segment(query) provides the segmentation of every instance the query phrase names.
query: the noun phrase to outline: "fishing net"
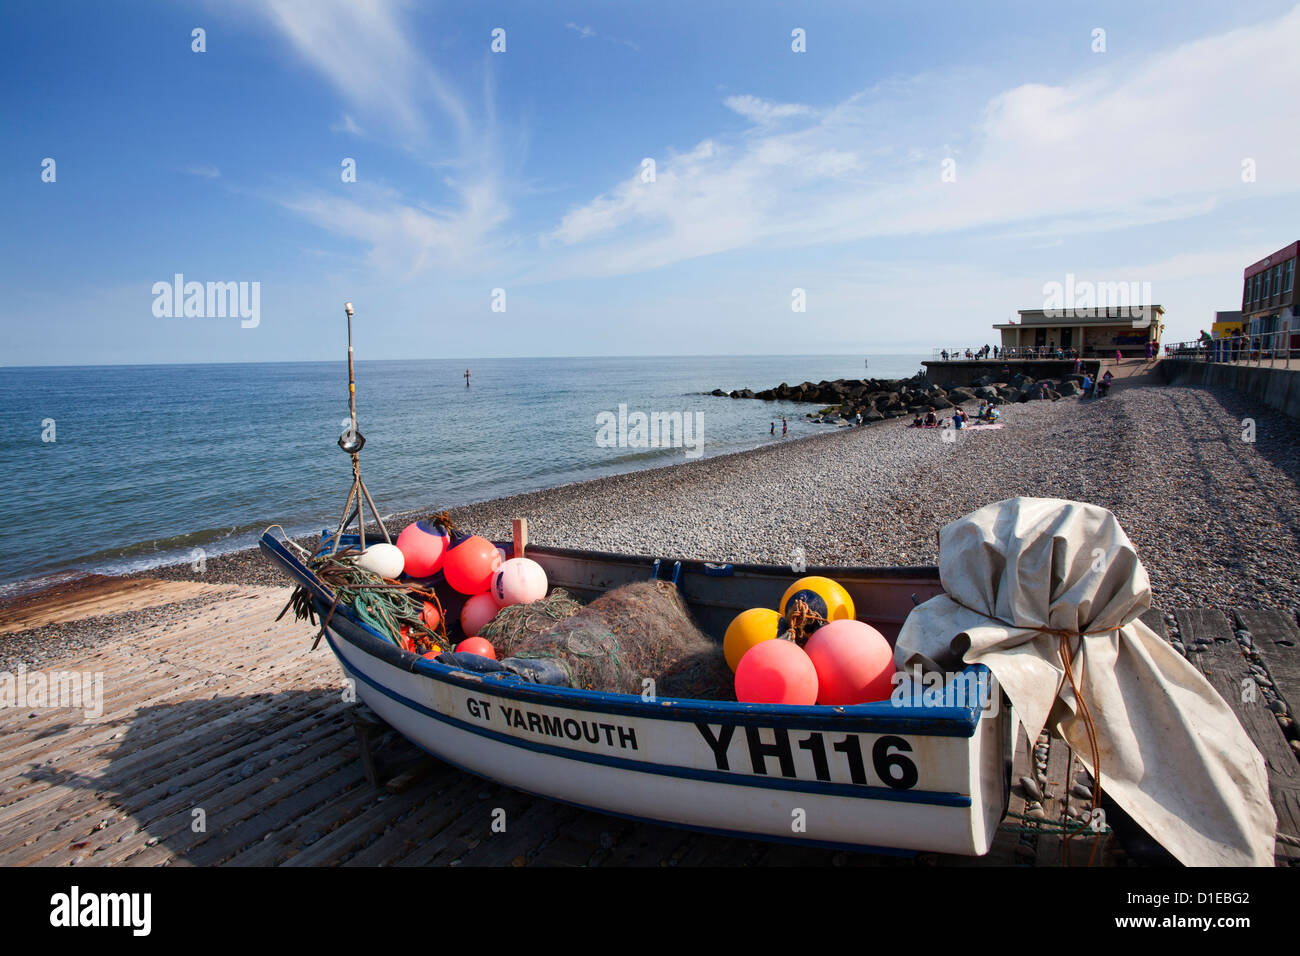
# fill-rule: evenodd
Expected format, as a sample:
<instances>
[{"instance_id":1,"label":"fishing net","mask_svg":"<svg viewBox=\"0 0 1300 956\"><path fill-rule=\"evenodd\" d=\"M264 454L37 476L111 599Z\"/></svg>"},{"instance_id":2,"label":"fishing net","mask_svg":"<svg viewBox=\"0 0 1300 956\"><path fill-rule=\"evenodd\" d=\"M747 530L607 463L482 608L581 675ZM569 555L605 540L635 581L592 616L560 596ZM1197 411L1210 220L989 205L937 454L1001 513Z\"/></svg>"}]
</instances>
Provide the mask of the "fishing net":
<instances>
[{"instance_id":1,"label":"fishing net","mask_svg":"<svg viewBox=\"0 0 1300 956\"><path fill-rule=\"evenodd\" d=\"M492 642L500 658L512 656L509 651L552 627L559 622L580 612L584 606L565 589L557 587L546 597L530 603L507 606L499 611L489 624L479 629L478 635Z\"/></svg>"},{"instance_id":2,"label":"fishing net","mask_svg":"<svg viewBox=\"0 0 1300 956\"><path fill-rule=\"evenodd\" d=\"M313 646L318 643L339 604L351 607L358 618L401 648L416 653L423 653L436 646L447 644L445 614L435 592L381 576L353 564L358 552L349 547L334 553L316 555L307 562L308 567L324 585L334 592L335 598ZM315 623L316 617L311 594L305 587L298 585L280 617L292 608L298 620L306 618ZM433 605L438 615L437 626L430 629L423 615L426 602Z\"/></svg>"},{"instance_id":3,"label":"fishing net","mask_svg":"<svg viewBox=\"0 0 1300 956\"><path fill-rule=\"evenodd\" d=\"M732 680L719 646L696 627L677 588L669 582L653 580L631 584L605 593L590 604L541 631L530 634L501 634L509 643L497 645L499 658L554 659L567 673L570 686L606 692L640 694L649 689L644 680L654 681L653 693L659 696L687 696L708 699L730 699Z\"/></svg>"}]
</instances>

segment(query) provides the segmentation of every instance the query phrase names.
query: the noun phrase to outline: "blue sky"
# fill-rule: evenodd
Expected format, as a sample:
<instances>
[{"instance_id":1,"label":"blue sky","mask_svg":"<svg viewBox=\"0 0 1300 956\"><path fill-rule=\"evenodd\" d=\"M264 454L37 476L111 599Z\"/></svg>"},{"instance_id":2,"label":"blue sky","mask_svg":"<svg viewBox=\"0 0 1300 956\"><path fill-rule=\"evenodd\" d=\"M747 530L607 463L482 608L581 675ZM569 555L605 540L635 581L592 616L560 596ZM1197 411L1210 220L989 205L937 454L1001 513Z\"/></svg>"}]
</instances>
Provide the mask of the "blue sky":
<instances>
[{"instance_id":1,"label":"blue sky","mask_svg":"<svg viewBox=\"0 0 1300 956\"><path fill-rule=\"evenodd\" d=\"M1147 282L1168 312L1166 341L1193 337L1215 311L1239 306L1241 268L1299 237L1300 133L1293 106L1300 79L1300 6L1263 0L1158 4L774 3L408 3L383 0L103 4L9 4L0 13L3 137L0 147L0 283L6 292L2 365L309 360L338 357L345 298L357 304L357 344L362 357L902 352L993 341L990 324L1042 303L1045 282ZM153 285L179 272L189 281L260 282L260 320L155 316ZM806 31L806 52L791 51L793 29ZM342 161L355 159L356 182L342 182ZM793 289L805 290L806 312L791 311ZM505 29L505 53L490 50L495 28ZM55 160L55 182L42 182L43 159ZM205 30L206 52L191 50L196 27ZM493 289L505 290L505 312L493 311ZM643 159L655 160L654 182L643 182Z\"/></svg>"}]
</instances>

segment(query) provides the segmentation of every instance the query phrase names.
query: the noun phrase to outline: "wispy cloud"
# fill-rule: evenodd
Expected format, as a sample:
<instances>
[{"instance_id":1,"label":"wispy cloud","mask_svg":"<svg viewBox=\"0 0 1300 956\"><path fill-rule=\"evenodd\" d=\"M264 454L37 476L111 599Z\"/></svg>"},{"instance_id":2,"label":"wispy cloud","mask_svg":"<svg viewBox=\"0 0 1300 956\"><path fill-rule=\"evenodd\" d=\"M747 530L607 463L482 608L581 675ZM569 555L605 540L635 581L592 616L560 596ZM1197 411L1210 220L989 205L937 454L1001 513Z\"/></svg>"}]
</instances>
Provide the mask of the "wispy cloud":
<instances>
[{"instance_id":1,"label":"wispy cloud","mask_svg":"<svg viewBox=\"0 0 1300 956\"><path fill-rule=\"evenodd\" d=\"M210 165L196 165L187 167L185 171L189 174L202 178L211 179L217 179L221 177L221 172L216 166Z\"/></svg>"},{"instance_id":2,"label":"wispy cloud","mask_svg":"<svg viewBox=\"0 0 1300 956\"><path fill-rule=\"evenodd\" d=\"M577 24L571 21L565 24L566 28L577 33L580 39L600 38L609 42L625 46L635 51L640 51L639 45L630 40L598 33L595 29L590 26Z\"/></svg>"},{"instance_id":3,"label":"wispy cloud","mask_svg":"<svg viewBox=\"0 0 1300 956\"><path fill-rule=\"evenodd\" d=\"M330 125L331 132L342 133L354 136L363 136L364 132L350 114L343 114L339 120Z\"/></svg>"},{"instance_id":4,"label":"wispy cloud","mask_svg":"<svg viewBox=\"0 0 1300 956\"><path fill-rule=\"evenodd\" d=\"M434 181L443 200L351 183L346 196L309 189L279 199L284 207L329 231L368 244L373 266L408 275L442 264L463 261L483 250L488 238L509 216L496 149L496 119L490 69L483 83L483 107L475 114L462 94L430 60L428 51L412 41L419 34L406 15L406 5L399 0L271 0L259 9L285 37L302 61L323 75L349 107L331 127L331 131L370 138L413 153L430 167L448 171Z\"/></svg>"},{"instance_id":5,"label":"wispy cloud","mask_svg":"<svg viewBox=\"0 0 1300 956\"><path fill-rule=\"evenodd\" d=\"M258 8L286 38L303 60L321 73L357 111L385 122L398 132L424 141L430 134L430 100L458 136L468 137L471 127L469 115L455 91L411 41L413 32L398 13L402 5L391 0L269 0Z\"/></svg>"},{"instance_id":6,"label":"wispy cloud","mask_svg":"<svg viewBox=\"0 0 1300 956\"><path fill-rule=\"evenodd\" d=\"M783 119L798 116L809 116L815 111L807 105L792 103L777 103L751 95L736 95L728 97L723 101L725 106L754 123L762 125L768 125Z\"/></svg>"},{"instance_id":7,"label":"wispy cloud","mask_svg":"<svg viewBox=\"0 0 1300 956\"><path fill-rule=\"evenodd\" d=\"M1300 127L1282 118L1272 91L1300 89L1300 7L1282 17L1127 61L1102 61L1096 70L1059 85L1027 84L999 91L955 116L950 105L959 84L934 75L887 83L825 108L776 103L750 95L728 96L722 103L752 124L740 136L720 134L659 159L656 182L643 182L638 171L568 213L543 239L543 248L566 250L562 261L550 264L552 276L615 275L653 270L674 262L741 248L821 245L886 236L941 234L983 229L1065 234L1107 230L1197 216L1232 200L1300 190ZM1257 182L1245 183L1240 173L1246 158L1258 164Z\"/></svg>"}]
</instances>

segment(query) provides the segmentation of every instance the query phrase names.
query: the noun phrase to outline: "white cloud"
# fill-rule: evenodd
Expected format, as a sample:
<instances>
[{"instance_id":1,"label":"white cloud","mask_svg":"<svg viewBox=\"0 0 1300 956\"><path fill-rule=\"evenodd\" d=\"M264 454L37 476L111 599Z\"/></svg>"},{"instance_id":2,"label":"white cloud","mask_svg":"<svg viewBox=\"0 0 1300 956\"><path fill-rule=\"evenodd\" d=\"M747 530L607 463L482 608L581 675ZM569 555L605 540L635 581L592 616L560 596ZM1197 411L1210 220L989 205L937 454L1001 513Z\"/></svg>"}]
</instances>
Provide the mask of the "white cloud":
<instances>
[{"instance_id":1,"label":"white cloud","mask_svg":"<svg viewBox=\"0 0 1300 956\"><path fill-rule=\"evenodd\" d=\"M811 107L802 104L788 103L778 103L747 94L727 97L723 102L726 107L755 123L766 125L794 116L805 116L814 113Z\"/></svg>"},{"instance_id":2,"label":"white cloud","mask_svg":"<svg viewBox=\"0 0 1300 956\"><path fill-rule=\"evenodd\" d=\"M359 112L381 119L399 133L424 139L429 137L427 101L430 97L460 137L467 137L471 129L470 119L460 98L409 38L413 34L398 12L401 5L393 0L270 0L253 8L270 19L302 59L320 72Z\"/></svg>"},{"instance_id":3,"label":"white cloud","mask_svg":"<svg viewBox=\"0 0 1300 956\"><path fill-rule=\"evenodd\" d=\"M216 166L210 165L196 165L185 168L188 174L208 179L216 179L221 177L221 172Z\"/></svg>"},{"instance_id":4,"label":"white cloud","mask_svg":"<svg viewBox=\"0 0 1300 956\"><path fill-rule=\"evenodd\" d=\"M350 114L343 114L340 119L330 125L330 132L345 133L354 136L363 136L364 132Z\"/></svg>"},{"instance_id":5,"label":"white cloud","mask_svg":"<svg viewBox=\"0 0 1300 956\"><path fill-rule=\"evenodd\" d=\"M632 41L608 35L601 35L592 27L575 23L571 21L565 24L566 28L577 33L580 39L600 38L606 41L626 46L635 51L639 51L639 45Z\"/></svg>"},{"instance_id":6,"label":"white cloud","mask_svg":"<svg viewBox=\"0 0 1300 956\"><path fill-rule=\"evenodd\" d=\"M1300 88L1300 7L1282 17L1128 61L1113 59L1098 70L1060 84L1027 84L996 92L962 116L952 116L955 81L932 77L890 82L822 110L747 96L729 96L723 104L754 124L742 137L716 137L659 162L656 183L641 183L638 173L568 213L544 239L544 247L569 248L565 260L549 267L552 276L613 275L645 271L678 261L741 248L821 245L885 236L940 234L986 229L1055 235L1102 231L1199 216L1227 202L1300 190L1300 129L1285 105L1286 92ZM1258 164L1258 182L1243 184L1240 165L1248 156ZM776 121L796 117L813 120L797 131L774 128ZM955 160L956 182L940 179L944 159Z\"/></svg>"},{"instance_id":7,"label":"white cloud","mask_svg":"<svg viewBox=\"0 0 1300 956\"><path fill-rule=\"evenodd\" d=\"M484 249L490 234L508 218L495 147L495 118L490 70L485 78L482 114L475 117L460 94L411 39L419 34L406 17L402 0L272 0L254 9L271 20L305 63L322 74L349 106L330 131L371 138L407 149L423 157L430 167L453 170L437 183L451 195L437 207L423 197L413 197L361 183L350 185L345 196L308 190L278 200L286 208L324 229L369 244L371 264L388 272L411 273L460 261ZM434 151L452 150L451 158Z\"/></svg>"},{"instance_id":8,"label":"white cloud","mask_svg":"<svg viewBox=\"0 0 1300 956\"><path fill-rule=\"evenodd\" d=\"M338 236L368 244L370 265L384 273L400 273L408 278L429 269L462 267L469 263L479 265L491 252L485 248L489 235L507 219L508 211L489 186L461 186L462 205L453 212L441 211L415 204L396 192L357 184L349 188L356 190L355 198L340 198L335 194L307 193L281 200L283 206L306 220Z\"/></svg>"}]
</instances>

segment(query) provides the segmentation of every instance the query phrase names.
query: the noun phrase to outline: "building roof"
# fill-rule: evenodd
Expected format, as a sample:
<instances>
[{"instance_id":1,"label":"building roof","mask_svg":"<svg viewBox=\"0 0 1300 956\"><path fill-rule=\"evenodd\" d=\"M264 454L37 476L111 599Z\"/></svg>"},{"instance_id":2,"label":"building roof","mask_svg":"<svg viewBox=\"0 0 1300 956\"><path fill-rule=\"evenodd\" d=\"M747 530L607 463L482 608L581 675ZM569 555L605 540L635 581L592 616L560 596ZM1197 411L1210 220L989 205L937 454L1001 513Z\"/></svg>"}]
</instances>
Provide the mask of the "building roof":
<instances>
[{"instance_id":1,"label":"building roof","mask_svg":"<svg viewBox=\"0 0 1300 956\"><path fill-rule=\"evenodd\" d=\"M1279 263L1295 257L1300 253L1300 241L1296 241L1259 261L1246 267L1244 271L1244 278L1251 278L1255 275Z\"/></svg>"},{"instance_id":2,"label":"building roof","mask_svg":"<svg viewBox=\"0 0 1300 956\"><path fill-rule=\"evenodd\" d=\"M1087 309L1035 310L1017 310L1022 320L1018 323L994 324L993 328L1012 328L1032 326L1119 325L1131 323L1136 316L1146 312L1159 316L1165 313L1163 305L1137 305Z\"/></svg>"}]
</instances>

